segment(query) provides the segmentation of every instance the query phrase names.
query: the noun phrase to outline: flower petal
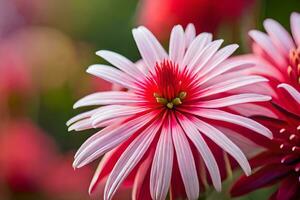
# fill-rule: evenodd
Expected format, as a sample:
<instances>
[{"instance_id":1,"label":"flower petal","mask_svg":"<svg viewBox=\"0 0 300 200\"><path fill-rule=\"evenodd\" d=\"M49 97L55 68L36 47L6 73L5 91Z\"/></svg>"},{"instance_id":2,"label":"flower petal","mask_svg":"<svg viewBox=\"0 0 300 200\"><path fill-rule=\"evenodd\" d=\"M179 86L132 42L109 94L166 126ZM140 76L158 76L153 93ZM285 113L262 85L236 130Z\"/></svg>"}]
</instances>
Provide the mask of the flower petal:
<instances>
[{"instance_id":1,"label":"flower petal","mask_svg":"<svg viewBox=\"0 0 300 200\"><path fill-rule=\"evenodd\" d=\"M144 75L141 70L137 67L136 67L134 63L133 63L129 60L123 56L114 52L105 50L99 50L101 51L97 51L96 54L109 62L132 77L136 79L141 80L140 78L144 76Z\"/></svg>"},{"instance_id":2,"label":"flower petal","mask_svg":"<svg viewBox=\"0 0 300 200\"><path fill-rule=\"evenodd\" d=\"M174 116L171 121L172 125L172 136L176 154L178 162L179 169L188 199L197 199L199 195L199 184L198 177L194 160L192 152L185 134L180 126L176 120Z\"/></svg>"},{"instance_id":3,"label":"flower petal","mask_svg":"<svg viewBox=\"0 0 300 200\"><path fill-rule=\"evenodd\" d=\"M207 64L203 64L201 65L206 66L200 71L199 76L200 77L206 76L205 75L216 67L230 56L232 55L235 50L239 47L237 44L232 44L227 46L226 46L218 51L209 61ZM203 67L198 67L201 68Z\"/></svg>"},{"instance_id":4,"label":"flower petal","mask_svg":"<svg viewBox=\"0 0 300 200\"><path fill-rule=\"evenodd\" d=\"M195 98L201 98L224 92L241 87L252 84L262 82L266 82L269 80L265 78L260 76L252 75L250 76L245 76L234 78L230 80L218 83L208 87L204 89L199 91L198 94L195 94Z\"/></svg>"},{"instance_id":5,"label":"flower petal","mask_svg":"<svg viewBox=\"0 0 300 200\"><path fill-rule=\"evenodd\" d=\"M136 114L149 110L149 108L133 106L117 105L111 105L107 106L104 106L98 109L98 111L91 116L92 124L94 126L96 126L98 124L105 122L105 121L121 117L128 116Z\"/></svg>"},{"instance_id":6,"label":"flower petal","mask_svg":"<svg viewBox=\"0 0 300 200\"><path fill-rule=\"evenodd\" d=\"M264 22L264 26L268 34L275 45L284 53L288 55L290 50L295 47L293 40L290 35L285 28L276 21L272 19L266 19Z\"/></svg>"},{"instance_id":7,"label":"flower petal","mask_svg":"<svg viewBox=\"0 0 300 200\"><path fill-rule=\"evenodd\" d=\"M118 91L108 91L106 92L99 92L88 95L84 97L79 100L74 104L73 108L77 108L85 106L101 105L118 104L131 104L136 103L143 102L136 94L128 92Z\"/></svg>"},{"instance_id":8,"label":"flower petal","mask_svg":"<svg viewBox=\"0 0 300 200\"><path fill-rule=\"evenodd\" d=\"M246 177L244 176L239 179L232 187L230 192L232 197L236 197L251 192L255 190L266 186L279 180L283 177L286 176L289 171L289 169L288 168L281 165L268 165L263 167L250 176Z\"/></svg>"},{"instance_id":9,"label":"flower petal","mask_svg":"<svg viewBox=\"0 0 300 200\"><path fill-rule=\"evenodd\" d=\"M140 27L136 29L133 29L132 33L138 48L143 59L145 63L151 71L153 70L156 62L159 62L168 57L164 49L150 31L144 27Z\"/></svg>"},{"instance_id":10,"label":"flower petal","mask_svg":"<svg viewBox=\"0 0 300 200\"><path fill-rule=\"evenodd\" d=\"M246 103L251 102L260 102L267 101L271 100L271 97L269 96L252 93L246 93L244 94L239 94L221 98L217 99L204 101L199 101L201 102L197 103L197 106L205 108L216 108L225 107L233 105Z\"/></svg>"},{"instance_id":11,"label":"flower petal","mask_svg":"<svg viewBox=\"0 0 300 200\"><path fill-rule=\"evenodd\" d=\"M300 14L295 12L294 11L291 15L291 19L290 21L291 25L291 29L293 37L297 45L300 46L300 26L299 28L300 20Z\"/></svg>"},{"instance_id":12,"label":"flower petal","mask_svg":"<svg viewBox=\"0 0 300 200\"><path fill-rule=\"evenodd\" d=\"M201 33L192 41L186 52L182 62L182 66L190 66L190 62L191 64L195 58L196 60L197 55L201 54L202 51L203 53L204 48L207 44L211 42L212 38L212 35L209 33Z\"/></svg>"},{"instance_id":13,"label":"flower petal","mask_svg":"<svg viewBox=\"0 0 300 200\"><path fill-rule=\"evenodd\" d=\"M150 167L152 162L154 151L150 151L150 152L146 159L143 161L142 162L139 167L136 175L134 181L132 192L132 200L152 200L150 192L150 188L149 184L150 180Z\"/></svg>"},{"instance_id":14,"label":"flower petal","mask_svg":"<svg viewBox=\"0 0 300 200\"><path fill-rule=\"evenodd\" d=\"M253 62L250 60L243 59L239 59L235 58L236 59L229 59L225 61L213 69L213 70L203 77L201 77L202 79L199 84L202 84L214 78L218 79L219 75L223 74L223 73L227 72L236 68L248 68L251 66L253 66ZM218 80L217 82L219 82Z\"/></svg>"},{"instance_id":15,"label":"flower petal","mask_svg":"<svg viewBox=\"0 0 300 200\"><path fill-rule=\"evenodd\" d=\"M189 66L193 73L195 74L201 70L213 56L217 51L220 47L224 40L220 39L218 40L216 40L207 45L202 52L197 55L189 64Z\"/></svg>"},{"instance_id":16,"label":"flower petal","mask_svg":"<svg viewBox=\"0 0 300 200\"><path fill-rule=\"evenodd\" d=\"M87 72L91 74L101 78L112 83L115 83L123 86L126 88L132 89L136 89L137 88L135 84L133 79L125 73L119 70L109 66L105 65L97 64L93 64L95 65L91 65L87 70Z\"/></svg>"},{"instance_id":17,"label":"flower petal","mask_svg":"<svg viewBox=\"0 0 300 200\"><path fill-rule=\"evenodd\" d=\"M74 167L79 168L93 161L98 158L105 153L109 151L127 139L137 131L143 127L151 120L157 115L153 112L141 116L133 119L121 125L118 124L109 126L103 129L89 138L89 139L84 142L75 155L75 159L73 165Z\"/></svg>"},{"instance_id":18,"label":"flower petal","mask_svg":"<svg viewBox=\"0 0 300 200\"><path fill-rule=\"evenodd\" d=\"M192 23L189 23L186 28L185 31L185 45L187 49L196 36L196 32L195 27Z\"/></svg>"},{"instance_id":19,"label":"flower petal","mask_svg":"<svg viewBox=\"0 0 300 200\"><path fill-rule=\"evenodd\" d=\"M285 68L287 63L286 63L285 59L282 54L278 51L272 42L269 36L261 31L253 30L249 32L250 37L258 44L259 44L262 49L268 54L271 59L273 59L276 64L283 69L283 66L285 70Z\"/></svg>"},{"instance_id":20,"label":"flower petal","mask_svg":"<svg viewBox=\"0 0 300 200\"><path fill-rule=\"evenodd\" d=\"M203 159L204 162L208 170L212 180L213 184L217 191L221 191L221 178L219 168L214 156L203 138L200 133L191 121L186 117L178 112L177 111L176 115L184 131L195 146Z\"/></svg>"},{"instance_id":21,"label":"flower petal","mask_svg":"<svg viewBox=\"0 0 300 200\"><path fill-rule=\"evenodd\" d=\"M299 105L300 103L300 94L295 88L288 84L282 83L283 84L279 84L278 87L278 88L282 88L286 90L294 99L294 100L298 102Z\"/></svg>"},{"instance_id":22,"label":"flower petal","mask_svg":"<svg viewBox=\"0 0 300 200\"><path fill-rule=\"evenodd\" d=\"M176 25L172 30L170 38L169 52L169 56L170 60L174 62L175 64L179 64L179 66L181 66L180 64L183 58L185 51L185 41L183 28L179 25Z\"/></svg>"},{"instance_id":23,"label":"flower petal","mask_svg":"<svg viewBox=\"0 0 300 200\"><path fill-rule=\"evenodd\" d=\"M157 121L147 127L144 131L140 133L134 141L130 143L130 144L118 160L111 172L106 183L104 194L104 199L111 199L114 194L124 180L130 173L134 167L135 167L144 155L148 149L156 134L161 126L162 122L159 120L155 120Z\"/></svg>"},{"instance_id":24,"label":"flower petal","mask_svg":"<svg viewBox=\"0 0 300 200\"><path fill-rule=\"evenodd\" d=\"M192 112L194 113L194 114L202 117L210 119L223 121L235 124L249 129L254 131L271 139L272 138L272 134L270 130L264 126L253 120L252 119L233 114L223 111L215 109L199 109Z\"/></svg>"},{"instance_id":25,"label":"flower petal","mask_svg":"<svg viewBox=\"0 0 300 200\"><path fill-rule=\"evenodd\" d=\"M171 126L169 118L164 124L161 133L155 152L152 165L150 177L150 191L152 198L152 199L163 200L166 198L169 188L171 180L173 161L174 152L171 133Z\"/></svg>"},{"instance_id":26,"label":"flower petal","mask_svg":"<svg viewBox=\"0 0 300 200\"><path fill-rule=\"evenodd\" d=\"M241 151L239 147L232 142L226 135L214 127L207 123L201 120L194 117L193 119L192 117L192 122L197 126L198 130L204 134L218 145L233 157L239 164L247 176L251 174L251 169L247 159L243 152Z\"/></svg>"}]
</instances>

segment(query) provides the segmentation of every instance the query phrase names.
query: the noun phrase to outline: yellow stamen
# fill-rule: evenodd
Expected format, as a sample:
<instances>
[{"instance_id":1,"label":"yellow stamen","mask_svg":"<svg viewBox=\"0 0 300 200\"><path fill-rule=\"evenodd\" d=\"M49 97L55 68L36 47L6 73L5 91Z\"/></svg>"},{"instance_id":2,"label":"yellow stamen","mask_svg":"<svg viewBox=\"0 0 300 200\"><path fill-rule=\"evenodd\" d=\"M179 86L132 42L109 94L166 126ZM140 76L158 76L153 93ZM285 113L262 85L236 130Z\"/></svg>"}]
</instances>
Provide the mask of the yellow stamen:
<instances>
[{"instance_id":1,"label":"yellow stamen","mask_svg":"<svg viewBox=\"0 0 300 200\"><path fill-rule=\"evenodd\" d=\"M176 99L175 97L172 101L172 102L174 105L178 105L182 104L182 103L181 99L177 97Z\"/></svg>"},{"instance_id":2,"label":"yellow stamen","mask_svg":"<svg viewBox=\"0 0 300 200\"><path fill-rule=\"evenodd\" d=\"M172 109L174 105L172 102L168 102L166 106L170 109Z\"/></svg>"},{"instance_id":3,"label":"yellow stamen","mask_svg":"<svg viewBox=\"0 0 300 200\"><path fill-rule=\"evenodd\" d=\"M180 92L179 94L179 98L182 100L186 98L187 94L186 92Z\"/></svg>"},{"instance_id":4,"label":"yellow stamen","mask_svg":"<svg viewBox=\"0 0 300 200\"><path fill-rule=\"evenodd\" d=\"M164 104L164 105L168 103L167 99L161 97L157 97L156 100L158 103Z\"/></svg>"}]
</instances>

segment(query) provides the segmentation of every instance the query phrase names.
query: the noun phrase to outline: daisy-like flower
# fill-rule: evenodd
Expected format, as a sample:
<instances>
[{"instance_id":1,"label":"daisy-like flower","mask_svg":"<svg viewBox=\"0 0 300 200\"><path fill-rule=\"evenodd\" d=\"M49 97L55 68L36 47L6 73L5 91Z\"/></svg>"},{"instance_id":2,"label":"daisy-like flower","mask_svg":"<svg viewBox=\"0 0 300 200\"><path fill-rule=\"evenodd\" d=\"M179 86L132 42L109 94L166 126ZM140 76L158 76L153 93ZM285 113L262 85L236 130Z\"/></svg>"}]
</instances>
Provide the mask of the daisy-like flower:
<instances>
[{"instance_id":1,"label":"daisy-like flower","mask_svg":"<svg viewBox=\"0 0 300 200\"><path fill-rule=\"evenodd\" d=\"M300 92L300 18L300 14L295 12L291 14L291 28L292 36L276 21L272 19L266 19L264 22L264 26L267 32L265 33L257 30L253 30L248 33L253 40L253 53L248 55L242 56L241 58L257 64L249 70L251 74L257 74L265 76L271 81L267 82L269 86L268 91L272 90L271 94L273 98L273 102L288 111L297 115L300 113L300 106L299 108L300 97L296 91ZM276 87L280 88L278 91Z\"/></svg>"},{"instance_id":2,"label":"daisy-like flower","mask_svg":"<svg viewBox=\"0 0 300 200\"><path fill-rule=\"evenodd\" d=\"M171 34L168 54L149 30L144 27L133 29L133 36L142 58L138 66L122 56L116 53L108 51L98 51L97 54L115 66L93 65L88 68L87 72L128 89L124 91L111 91L94 93L83 98L74 104L74 108L86 106L103 106L81 114L68 121L69 129L77 131L94 128L104 128L88 139L80 148L75 156L74 167L79 168L95 160L105 154L95 174L90 187L90 192L94 191L98 183L106 179L106 183L104 191L104 199L111 199L122 183L133 179L133 199L165 199L170 188L170 198L185 197L192 199L198 199L201 182L198 172L206 166L213 184L217 190L221 191L221 178L218 164L208 144L215 143L237 161L247 175L252 172L246 157L239 147L229 139L227 135L233 132L223 126L230 124L247 128L267 137L272 137L271 133L267 128L248 118L232 113L228 106L250 102L259 102L271 100L269 96L253 93L242 93L242 87L267 81L267 79L256 75L244 75L238 70L252 66L249 62L237 59L232 60L228 58L239 46L235 44L229 45L219 50L223 40L212 41L212 35L205 32L195 37L195 28L190 24L185 31L178 25L173 28Z\"/></svg>"},{"instance_id":3,"label":"daisy-like flower","mask_svg":"<svg viewBox=\"0 0 300 200\"><path fill-rule=\"evenodd\" d=\"M250 35L254 41L253 48L253 54L245 56L245 58L256 62L256 66L250 70L250 74L257 74L267 76L270 80L266 88L270 91L273 97L274 108L272 109L277 116L277 120L273 119L259 119L258 121L266 126L273 132L274 138L272 141L265 141L263 138L259 139L260 143L266 150L254 157L251 161L251 166L259 168L254 174L248 177L241 177L234 185L231 191L232 196L239 196L250 192L262 187L269 186L279 182L280 184L278 190L269 198L277 200L288 199L300 199L300 101L300 14L296 13L292 13L291 18L291 29L293 38L278 22L271 19L265 20L264 26L268 34L254 30L250 31Z\"/></svg>"}]
</instances>

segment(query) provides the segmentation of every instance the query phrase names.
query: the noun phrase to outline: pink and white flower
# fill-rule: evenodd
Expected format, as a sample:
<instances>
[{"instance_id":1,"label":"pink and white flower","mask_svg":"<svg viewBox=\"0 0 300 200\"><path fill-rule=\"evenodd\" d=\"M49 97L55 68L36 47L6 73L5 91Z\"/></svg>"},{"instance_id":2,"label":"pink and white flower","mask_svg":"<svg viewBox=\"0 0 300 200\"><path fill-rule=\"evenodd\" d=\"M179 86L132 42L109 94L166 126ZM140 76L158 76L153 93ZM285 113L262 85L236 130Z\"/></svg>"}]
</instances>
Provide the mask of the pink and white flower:
<instances>
[{"instance_id":1,"label":"pink and white flower","mask_svg":"<svg viewBox=\"0 0 300 200\"><path fill-rule=\"evenodd\" d=\"M292 35L281 25L276 21L272 19L266 19L264 22L264 27L268 33L266 33L256 30L249 31L249 34L253 41L252 47L253 53L241 57L239 58L254 62L256 65L249 70L250 74L262 75L270 80L266 89L271 93L269 93L273 98L273 102L289 112L299 115L300 111L300 97L299 93L300 89L300 14L295 12L291 14L290 22Z\"/></svg>"},{"instance_id":2,"label":"pink and white flower","mask_svg":"<svg viewBox=\"0 0 300 200\"><path fill-rule=\"evenodd\" d=\"M292 37L279 23L272 19L268 19L264 21L264 26L267 32L265 33L255 30L250 31L249 34L254 41L252 54L240 57L240 59L251 60L257 64L249 70L249 74L262 75L266 76L270 80L264 89L267 89L273 97L272 101L273 105L272 112L277 114L277 119L265 118L256 118L259 122L267 127L272 131L274 138L272 141L256 137L255 141L265 148L262 152L258 154L250 160L251 166L255 168L255 173L248 177L242 176L239 179L233 186L231 190L232 197L240 196L261 188L278 184L277 190L271 195L269 199L279 200L286 199L291 200L300 198L300 13L291 13L291 27Z\"/></svg>"},{"instance_id":3,"label":"pink and white flower","mask_svg":"<svg viewBox=\"0 0 300 200\"><path fill-rule=\"evenodd\" d=\"M246 157L239 147L229 139L228 134L237 133L228 129L228 125L244 127L267 137L271 138L272 134L267 128L248 118L236 114L228 107L251 102L262 102L271 100L269 96L259 94L243 92L242 88L251 85L266 82L268 79L255 75L243 75L242 69L250 67L251 63L238 59L230 59L231 54L239 47L235 44L229 45L219 50L223 40L212 40L212 35L208 33L203 33L196 36L194 25L189 25L185 31L178 25L173 28L171 34L168 54L150 31L143 26L133 29L133 36L142 57L143 68L137 66L132 62L117 53L101 50L96 53L116 67L100 64L89 66L87 72L105 80L118 84L128 89L127 91L110 91L94 93L83 98L74 104L74 108L86 106L102 106L78 115L68 121L69 131L77 131L94 128L103 128L87 140L76 153L73 167L79 168L95 160L104 155L92 181L90 188L90 193L94 191L98 183L107 178L104 194L104 199L111 199L123 182L133 180L133 199L165 199L169 190L171 198L176 198L180 196L190 199L197 199L202 181L199 173L202 162L206 166L213 184L217 190L221 191L221 181L220 170L211 148L208 144L215 143L236 160L247 175L251 174L251 169Z\"/></svg>"}]
</instances>

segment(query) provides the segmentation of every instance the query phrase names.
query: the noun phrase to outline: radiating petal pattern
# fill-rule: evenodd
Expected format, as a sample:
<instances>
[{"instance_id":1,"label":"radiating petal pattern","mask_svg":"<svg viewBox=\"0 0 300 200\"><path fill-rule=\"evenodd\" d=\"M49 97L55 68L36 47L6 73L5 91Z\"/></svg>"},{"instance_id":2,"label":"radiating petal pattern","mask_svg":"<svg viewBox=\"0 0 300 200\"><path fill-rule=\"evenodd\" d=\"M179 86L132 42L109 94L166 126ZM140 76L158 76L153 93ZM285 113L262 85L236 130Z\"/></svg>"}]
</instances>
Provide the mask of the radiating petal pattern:
<instances>
[{"instance_id":1,"label":"radiating petal pattern","mask_svg":"<svg viewBox=\"0 0 300 200\"><path fill-rule=\"evenodd\" d=\"M209 145L217 145L221 152L225 151L237 161L248 176L251 172L250 166L242 150L222 132L228 124L237 125L267 137L271 137L270 131L262 125L235 112L234 107L239 105L254 104L269 101L271 97L256 91L247 92L247 86L267 82L266 78L256 75L248 75L243 72L254 64L250 60L229 58L238 47L236 44L226 46L220 49L223 39L212 41L212 33L202 33L196 36L195 27L191 23L185 29L179 25L175 26L171 33L168 53L149 30L143 26L133 29L132 33L141 57L136 64L121 55L107 50L100 50L96 53L114 66L98 65L92 65L87 71L96 76L121 86L123 91L108 91L95 93L82 98L74 104L74 108L89 106L102 106L73 117L67 123L70 131L74 130L78 131L93 128L103 128L85 141L75 154L74 167L79 168L105 155L91 183L90 192L94 191L100 181L105 181L104 200L111 200L124 181L134 176L132 199L154 199L161 200L166 199L168 195L192 199L197 199L200 192L209 181L196 170L207 168L212 182L217 191L221 191L222 172L223 166L219 166L224 160L223 155L214 155L215 150Z\"/></svg>"}]
</instances>

